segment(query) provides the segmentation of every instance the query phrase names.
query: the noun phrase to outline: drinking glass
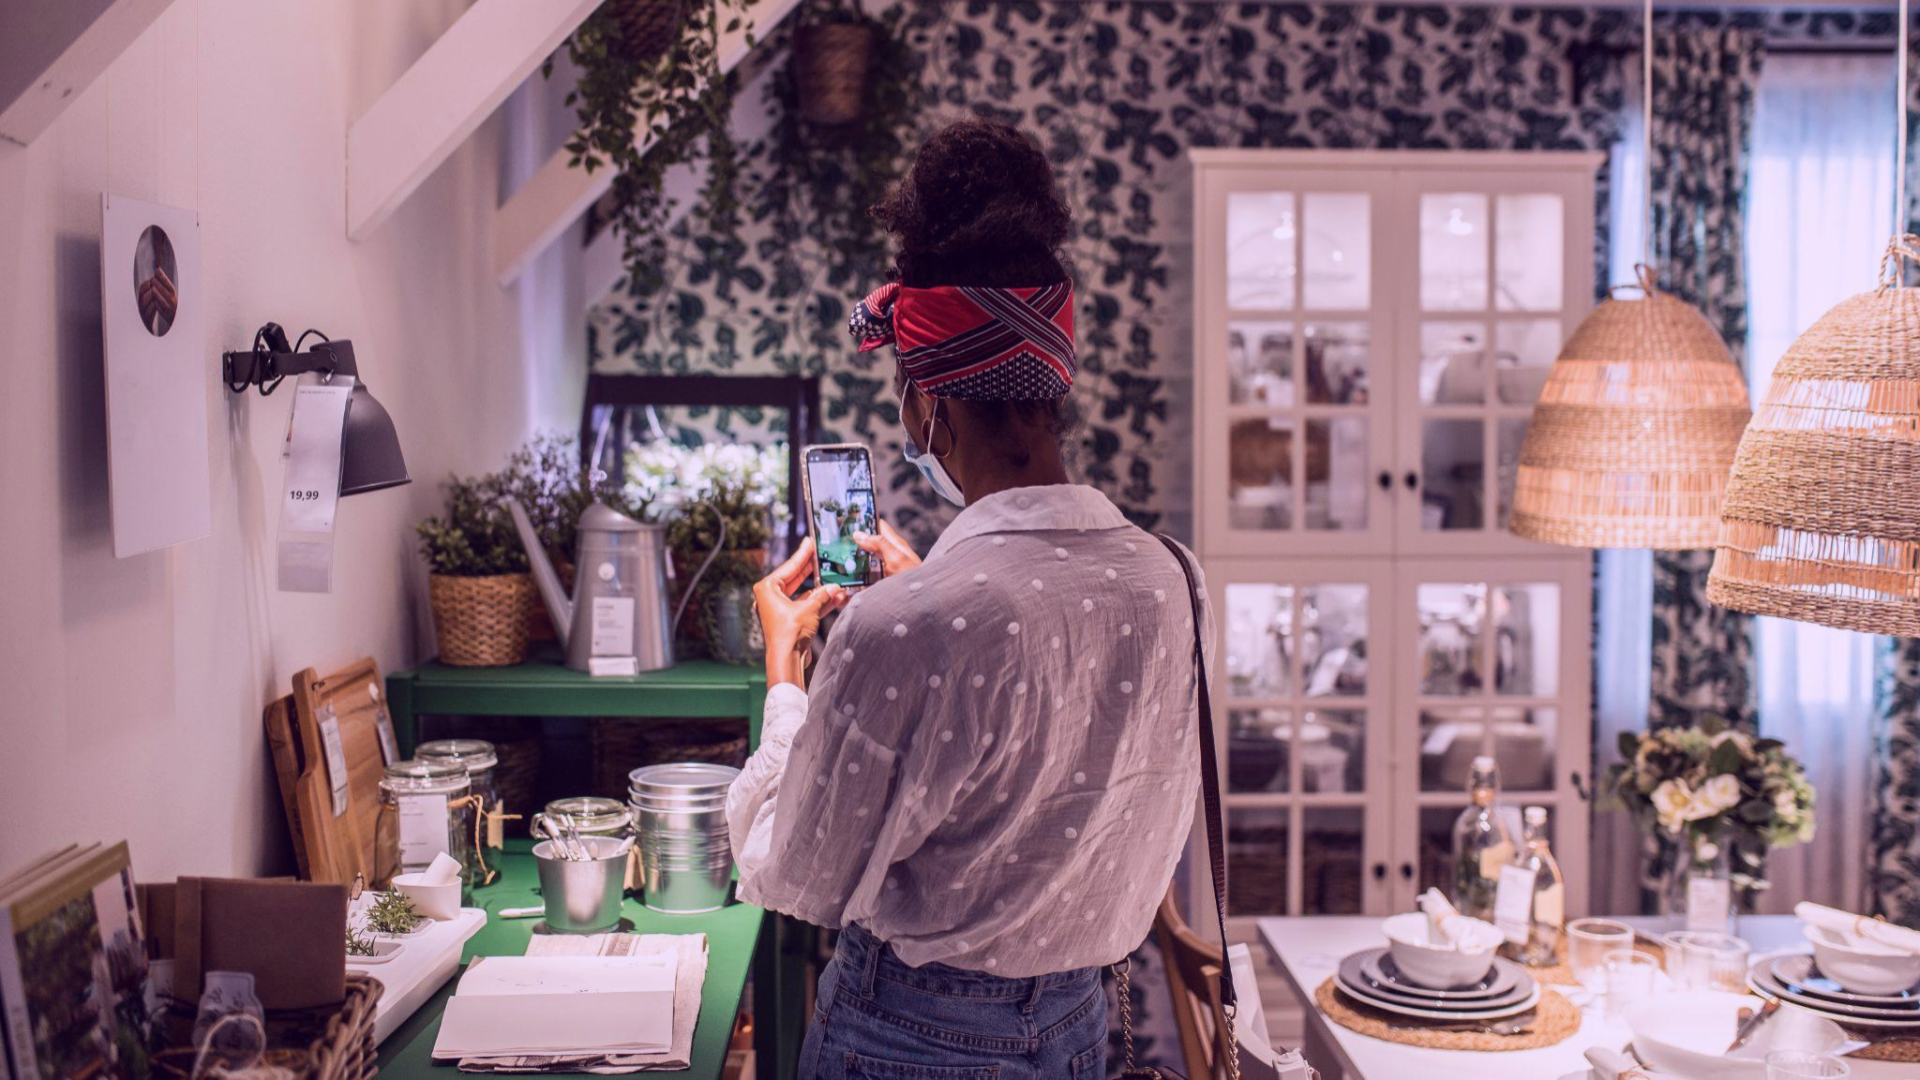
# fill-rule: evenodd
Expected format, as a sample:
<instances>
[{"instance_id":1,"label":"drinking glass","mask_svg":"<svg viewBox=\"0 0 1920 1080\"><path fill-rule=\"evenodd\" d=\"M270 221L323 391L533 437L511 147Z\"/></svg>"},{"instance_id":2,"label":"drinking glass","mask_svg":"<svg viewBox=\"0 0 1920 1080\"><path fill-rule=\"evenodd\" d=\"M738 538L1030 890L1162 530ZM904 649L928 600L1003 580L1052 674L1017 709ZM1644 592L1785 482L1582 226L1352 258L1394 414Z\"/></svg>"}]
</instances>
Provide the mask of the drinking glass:
<instances>
[{"instance_id":1,"label":"drinking glass","mask_svg":"<svg viewBox=\"0 0 1920 1080\"><path fill-rule=\"evenodd\" d=\"M1768 1080L1842 1080L1850 1075L1850 1066L1841 1059L1830 1055L1804 1050L1777 1050L1768 1053L1765 1059Z\"/></svg>"},{"instance_id":2,"label":"drinking glass","mask_svg":"<svg viewBox=\"0 0 1920 1080\"><path fill-rule=\"evenodd\" d=\"M1569 967L1581 985L1590 992L1601 993L1605 990L1607 978L1606 957L1615 951L1632 949L1634 940L1633 928L1618 921L1600 918L1582 918L1574 920L1567 925Z\"/></svg>"},{"instance_id":3,"label":"drinking glass","mask_svg":"<svg viewBox=\"0 0 1920 1080\"><path fill-rule=\"evenodd\" d=\"M1747 972L1750 947L1744 940L1729 934L1714 932L1683 932L1675 937L1681 953L1679 987L1688 990L1707 990L1743 993L1747 986Z\"/></svg>"},{"instance_id":4,"label":"drinking glass","mask_svg":"<svg viewBox=\"0 0 1920 1080\"><path fill-rule=\"evenodd\" d=\"M1613 950L1605 955L1606 980L1604 990L1606 998L1606 1012L1609 1019L1620 1020L1630 1007L1648 999L1653 993L1659 961L1650 955L1630 948Z\"/></svg>"},{"instance_id":5,"label":"drinking glass","mask_svg":"<svg viewBox=\"0 0 1920 1080\"><path fill-rule=\"evenodd\" d=\"M1659 934L1659 940L1663 949L1664 970L1677 989L1685 989L1682 978L1683 972L1684 951L1683 947L1688 931L1676 930Z\"/></svg>"}]
</instances>

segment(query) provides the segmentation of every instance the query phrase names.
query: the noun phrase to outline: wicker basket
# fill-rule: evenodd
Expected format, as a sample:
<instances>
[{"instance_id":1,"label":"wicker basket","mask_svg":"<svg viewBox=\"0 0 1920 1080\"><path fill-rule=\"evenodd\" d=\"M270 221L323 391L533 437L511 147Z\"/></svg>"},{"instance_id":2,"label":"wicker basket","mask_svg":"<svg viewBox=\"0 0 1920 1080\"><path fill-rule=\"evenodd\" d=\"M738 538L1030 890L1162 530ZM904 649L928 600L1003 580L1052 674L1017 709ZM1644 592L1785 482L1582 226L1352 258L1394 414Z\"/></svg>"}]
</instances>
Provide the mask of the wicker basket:
<instances>
[{"instance_id":1,"label":"wicker basket","mask_svg":"<svg viewBox=\"0 0 1920 1080\"><path fill-rule=\"evenodd\" d=\"M1656 289L1643 266L1640 298L1603 301L1577 328L1556 359L1527 428L1517 467L1511 530L1523 538L1576 547L1690 549L1711 546L1718 534L1720 506L1733 456L1750 413L1745 379L1722 340L1696 308Z\"/></svg>"},{"instance_id":2,"label":"wicker basket","mask_svg":"<svg viewBox=\"0 0 1920 1080\"><path fill-rule=\"evenodd\" d=\"M1762 404L1738 449L1723 511L1724 523L1706 594L1712 602L1743 612L1796 619L1865 632L1903 636L1920 636L1920 469L1920 289L1895 286L1893 267L1902 260L1920 262L1920 238L1909 236L1891 246L1880 289L1847 299L1819 319L1781 356Z\"/></svg>"},{"instance_id":3,"label":"wicker basket","mask_svg":"<svg viewBox=\"0 0 1920 1080\"><path fill-rule=\"evenodd\" d=\"M263 1063L286 1070L298 1080L372 1080L378 1072L374 1034L376 1006L383 993L383 984L364 973L350 971L346 977L346 994L338 1009L323 1016L309 1011L294 1014L269 1013L266 1023L270 1048ZM154 1074L167 1080L184 1080L192 1074L197 1052L189 1046L159 1051L154 1058ZM190 1034L191 1019L183 1013L181 1024L175 1026L176 1043ZM309 1039L303 1049L281 1048L288 1041Z\"/></svg>"},{"instance_id":4,"label":"wicker basket","mask_svg":"<svg viewBox=\"0 0 1920 1080\"><path fill-rule=\"evenodd\" d=\"M743 769L748 755L748 740L745 721L707 720L639 722L618 718L595 718L592 727L593 776L591 794L626 802L628 795L628 775L633 769L650 765L683 762L717 763Z\"/></svg>"},{"instance_id":5,"label":"wicker basket","mask_svg":"<svg viewBox=\"0 0 1920 1080\"><path fill-rule=\"evenodd\" d=\"M672 46L686 18L685 0L612 0L607 6L619 25L618 50L628 59L642 61L658 59Z\"/></svg>"},{"instance_id":6,"label":"wicker basket","mask_svg":"<svg viewBox=\"0 0 1920 1080\"><path fill-rule=\"evenodd\" d=\"M529 597L535 592L530 575L524 573L475 577L432 574L429 578L429 595L441 662L451 665L469 667L508 666L522 662L527 654Z\"/></svg>"},{"instance_id":7,"label":"wicker basket","mask_svg":"<svg viewBox=\"0 0 1920 1080\"><path fill-rule=\"evenodd\" d=\"M827 128L848 128L860 119L864 112L869 73L879 30L873 23L864 21L806 22L795 30L792 65L800 113L804 121Z\"/></svg>"}]
</instances>

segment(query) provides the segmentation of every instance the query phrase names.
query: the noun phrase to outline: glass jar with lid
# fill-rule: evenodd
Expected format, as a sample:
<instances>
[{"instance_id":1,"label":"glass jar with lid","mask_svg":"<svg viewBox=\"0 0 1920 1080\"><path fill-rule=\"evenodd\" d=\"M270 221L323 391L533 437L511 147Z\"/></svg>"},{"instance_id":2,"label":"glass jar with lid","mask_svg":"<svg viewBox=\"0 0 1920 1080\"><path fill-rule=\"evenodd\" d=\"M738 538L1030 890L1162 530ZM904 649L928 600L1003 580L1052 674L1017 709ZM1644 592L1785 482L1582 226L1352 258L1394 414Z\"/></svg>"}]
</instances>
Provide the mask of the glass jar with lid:
<instances>
[{"instance_id":1,"label":"glass jar with lid","mask_svg":"<svg viewBox=\"0 0 1920 1080\"><path fill-rule=\"evenodd\" d=\"M463 904L470 900L474 857L472 845L478 806L466 768L459 763L414 758L387 765L379 786L380 798L375 830L374 888L389 889L394 875L422 871L443 851L461 863Z\"/></svg>"},{"instance_id":2,"label":"glass jar with lid","mask_svg":"<svg viewBox=\"0 0 1920 1080\"><path fill-rule=\"evenodd\" d=\"M558 820L571 821L580 834L585 835L623 838L631 833L632 820L630 807L616 800L602 797L586 796L554 800L545 806L544 813Z\"/></svg>"},{"instance_id":3,"label":"glass jar with lid","mask_svg":"<svg viewBox=\"0 0 1920 1080\"><path fill-rule=\"evenodd\" d=\"M486 740L466 738L432 740L418 746L416 759L457 764L466 769L471 787L471 793L477 801L476 819L479 823L477 844L493 849L504 848L504 829L500 826L504 809L497 778L498 753L494 744Z\"/></svg>"}]
</instances>

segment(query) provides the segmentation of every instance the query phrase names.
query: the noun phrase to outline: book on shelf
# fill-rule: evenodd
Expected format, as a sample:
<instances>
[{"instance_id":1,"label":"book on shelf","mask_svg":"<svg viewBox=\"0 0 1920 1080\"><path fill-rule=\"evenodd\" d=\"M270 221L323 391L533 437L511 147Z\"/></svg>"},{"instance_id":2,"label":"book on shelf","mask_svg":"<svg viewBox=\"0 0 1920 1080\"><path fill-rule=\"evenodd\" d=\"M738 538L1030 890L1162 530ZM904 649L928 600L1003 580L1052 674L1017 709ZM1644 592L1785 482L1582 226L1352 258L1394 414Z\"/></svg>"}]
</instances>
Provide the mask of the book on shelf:
<instances>
[{"instance_id":1,"label":"book on shelf","mask_svg":"<svg viewBox=\"0 0 1920 1080\"><path fill-rule=\"evenodd\" d=\"M0 1075L0 1080L61 1080L72 1077L142 1080L149 1072L146 988L147 960L127 846L75 845L46 855L0 879Z\"/></svg>"}]
</instances>

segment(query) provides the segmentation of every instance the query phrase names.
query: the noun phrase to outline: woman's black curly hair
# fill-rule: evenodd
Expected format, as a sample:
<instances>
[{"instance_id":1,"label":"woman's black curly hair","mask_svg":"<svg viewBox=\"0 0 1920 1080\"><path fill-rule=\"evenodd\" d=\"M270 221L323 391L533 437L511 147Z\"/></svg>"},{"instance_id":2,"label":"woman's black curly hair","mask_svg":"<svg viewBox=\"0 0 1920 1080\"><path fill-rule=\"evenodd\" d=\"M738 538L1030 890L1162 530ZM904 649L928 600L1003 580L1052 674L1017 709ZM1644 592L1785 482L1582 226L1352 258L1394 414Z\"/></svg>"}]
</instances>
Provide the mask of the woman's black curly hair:
<instances>
[{"instance_id":1,"label":"woman's black curly hair","mask_svg":"<svg viewBox=\"0 0 1920 1080\"><path fill-rule=\"evenodd\" d=\"M1060 253L1070 234L1070 213L1045 154L1032 139L1008 125L974 120L953 123L923 142L909 170L872 211L875 218L897 241L895 266L902 285L919 288L942 286L1037 287L1069 280L1069 271Z\"/></svg>"},{"instance_id":2,"label":"woman's black curly hair","mask_svg":"<svg viewBox=\"0 0 1920 1080\"><path fill-rule=\"evenodd\" d=\"M895 267L899 282L908 287L971 286L1013 288L1038 287L1072 280L1062 249L1072 230L1069 210L1047 157L1036 142L1009 125L969 119L949 125L924 141L907 173L870 212L897 242ZM1064 398L1049 401L963 402L964 407L994 431L1003 432L1014 423L1043 427L1060 440L1078 424L1076 414ZM1009 460L1024 467L1027 453L1010 446Z\"/></svg>"}]
</instances>

